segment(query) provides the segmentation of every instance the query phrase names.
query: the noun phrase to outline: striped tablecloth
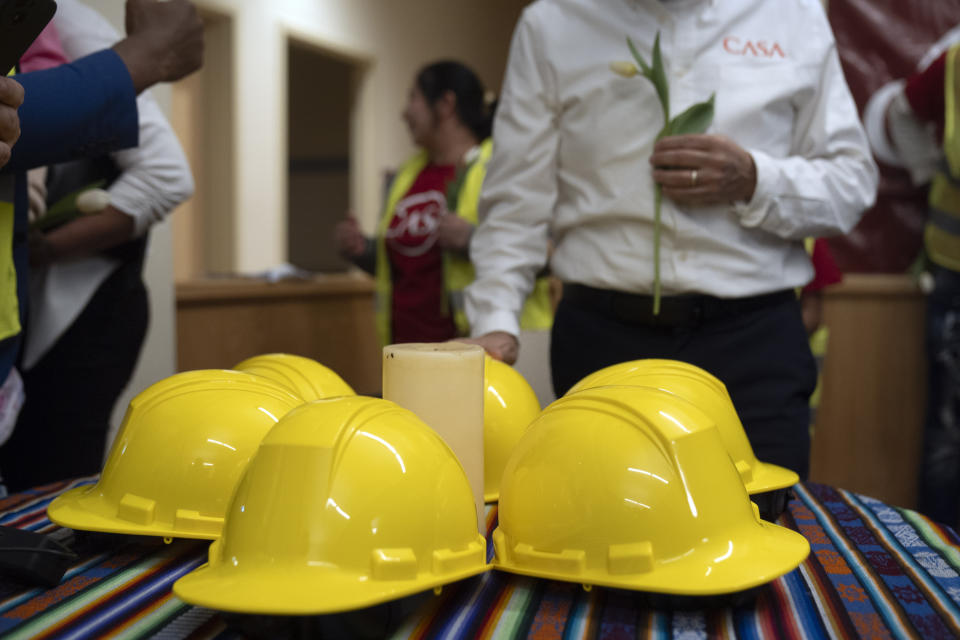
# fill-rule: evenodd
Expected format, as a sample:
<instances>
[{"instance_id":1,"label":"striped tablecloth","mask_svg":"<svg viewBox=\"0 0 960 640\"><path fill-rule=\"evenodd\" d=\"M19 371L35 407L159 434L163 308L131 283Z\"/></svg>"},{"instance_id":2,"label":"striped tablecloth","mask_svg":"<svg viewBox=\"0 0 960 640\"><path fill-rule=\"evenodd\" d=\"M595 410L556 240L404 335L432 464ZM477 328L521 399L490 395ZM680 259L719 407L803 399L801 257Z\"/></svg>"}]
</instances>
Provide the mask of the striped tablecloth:
<instances>
[{"instance_id":1,"label":"striped tablecloth","mask_svg":"<svg viewBox=\"0 0 960 640\"><path fill-rule=\"evenodd\" d=\"M913 511L891 507L877 500L814 483L796 486L795 496L779 523L801 532L811 543L812 553L798 569L763 588L750 603L726 608L669 610L650 608L640 596L631 592L530 579L494 572L444 588L439 596L428 594L376 609L320 618L229 617L185 604L170 594L171 583L205 561L206 542L178 540L166 545L160 539L94 536L92 547L53 589L31 589L0 578L0 634L10 638L87 637L225 639L288 636L308 637L383 636L388 628L394 638L673 638L677 639L774 637L781 638L960 638L960 539L953 530L934 524ZM14 495L0 502L0 523L42 532L56 530L45 516L46 505L60 492L93 479L84 479ZM488 509L488 530L495 525L496 509Z\"/></svg>"}]
</instances>

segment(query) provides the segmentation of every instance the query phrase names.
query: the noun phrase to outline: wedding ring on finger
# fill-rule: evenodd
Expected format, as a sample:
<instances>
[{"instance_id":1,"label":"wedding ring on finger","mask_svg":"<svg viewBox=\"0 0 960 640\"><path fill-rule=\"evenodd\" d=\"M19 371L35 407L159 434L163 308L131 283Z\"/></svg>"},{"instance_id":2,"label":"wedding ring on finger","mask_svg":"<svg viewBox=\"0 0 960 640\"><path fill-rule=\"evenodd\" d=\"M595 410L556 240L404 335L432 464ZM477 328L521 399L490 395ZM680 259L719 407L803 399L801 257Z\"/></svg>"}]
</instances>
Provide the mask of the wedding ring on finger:
<instances>
[{"instance_id":1,"label":"wedding ring on finger","mask_svg":"<svg viewBox=\"0 0 960 640\"><path fill-rule=\"evenodd\" d=\"M696 187L698 180L698 171L695 169L691 171L690 177L691 187Z\"/></svg>"}]
</instances>

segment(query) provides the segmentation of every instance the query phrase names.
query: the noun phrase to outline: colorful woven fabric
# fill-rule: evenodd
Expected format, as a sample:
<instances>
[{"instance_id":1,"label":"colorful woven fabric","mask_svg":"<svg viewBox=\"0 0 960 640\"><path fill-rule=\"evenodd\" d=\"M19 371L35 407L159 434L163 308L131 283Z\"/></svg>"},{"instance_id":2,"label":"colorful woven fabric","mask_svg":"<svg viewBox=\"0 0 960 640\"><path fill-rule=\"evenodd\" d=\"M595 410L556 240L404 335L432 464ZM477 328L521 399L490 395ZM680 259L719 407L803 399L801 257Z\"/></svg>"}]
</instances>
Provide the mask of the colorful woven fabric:
<instances>
[{"instance_id":1,"label":"colorful woven fabric","mask_svg":"<svg viewBox=\"0 0 960 640\"><path fill-rule=\"evenodd\" d=\"M908 510L895 508L871 498L813 483L795 486L795 496L779 523L801 532L811 542L812 554L797 570L775 581L735 606L701 608L653 606L647 596L631 592L532 579L494 572L445 588L439 596L425 595L385 608L320 619L241 619L186 605L170 594L171 583L205 561L207 542L179 540L167 544L158 539L95 535L88 540L79 539L80 558L55 589L29 589L0 578L0 635L12 638L178 638L231 640L243 637L253 620L263 636L262 629L334 629L340 631L317 635L336 637L365 628L369 638L370 621L404 610L400 624L391 621L392 638L506 638L569 639L669 638L692 640L703 638L960 638L960 539L955 532ZM63 490L93 481L89 478L45 487L0 500L0 524L49 533L57 529L45 517L46 504ZM488 532L496 525L496 509L487 511Z\"/></svg>"}]
</instances>

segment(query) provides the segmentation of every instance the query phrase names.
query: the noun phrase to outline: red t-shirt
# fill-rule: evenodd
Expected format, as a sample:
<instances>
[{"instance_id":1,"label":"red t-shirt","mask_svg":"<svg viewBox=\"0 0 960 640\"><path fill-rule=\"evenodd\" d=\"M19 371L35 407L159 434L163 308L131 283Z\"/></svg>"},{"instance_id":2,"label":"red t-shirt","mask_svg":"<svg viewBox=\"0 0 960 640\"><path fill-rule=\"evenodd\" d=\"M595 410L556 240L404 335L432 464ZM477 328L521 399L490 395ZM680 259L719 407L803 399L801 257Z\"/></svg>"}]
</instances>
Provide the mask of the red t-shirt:
<instances>
[{"instance_id":1,"label":"red t-shirt","mask_svg":"<svg viewBox=\"0 0 960 640\"><path fill-rule=\"evenodd\" d=\"M413 342L441 342L455 337L456 330L452 315L444 305L442 262L442 253L437 243L439 218L447 211L445 195L447 184L455 177L455 165L439 166L430 164L422 170L405 196L398 202L386 234L386 247L392 275L392 339L394 343Z\"/></svg>"},{"instance_id":2,"label":"red t-shirt","mask_svg":"<svg viewBox=\"0 0 960 640\"><path fill-rule=\"evenodd\" d=\"M833 257L827 241L823 238L817 238L814 242L814 247L810 257L814 268L814 276L811 282L804 287L804 292L817 292L828 286L842 281L842 274Z\"/></svg>"}]
</instances>

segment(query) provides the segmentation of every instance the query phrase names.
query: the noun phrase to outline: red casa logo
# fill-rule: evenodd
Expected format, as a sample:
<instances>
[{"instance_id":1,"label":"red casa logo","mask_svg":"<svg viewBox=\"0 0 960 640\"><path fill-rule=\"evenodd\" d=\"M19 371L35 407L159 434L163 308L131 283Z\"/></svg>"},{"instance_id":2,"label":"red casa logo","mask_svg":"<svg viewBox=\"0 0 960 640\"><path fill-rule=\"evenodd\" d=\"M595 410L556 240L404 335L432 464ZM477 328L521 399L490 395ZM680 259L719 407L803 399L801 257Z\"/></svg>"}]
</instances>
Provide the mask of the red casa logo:
<instances>
[{"instance_id":1,"label":"red casa logo","mask_svg":"<svg viewBox=\"0 0 960 640\"><path fill-rule=\"evenodd\" d=\"M771 43L763 40L751 41L753 40L744 40L735 36L729 36L724 38L723 43L724 50L734 55L771 58L775 57L786 58L785 54L779 44L775 42Z\"/></svg>"}]
</instances>

